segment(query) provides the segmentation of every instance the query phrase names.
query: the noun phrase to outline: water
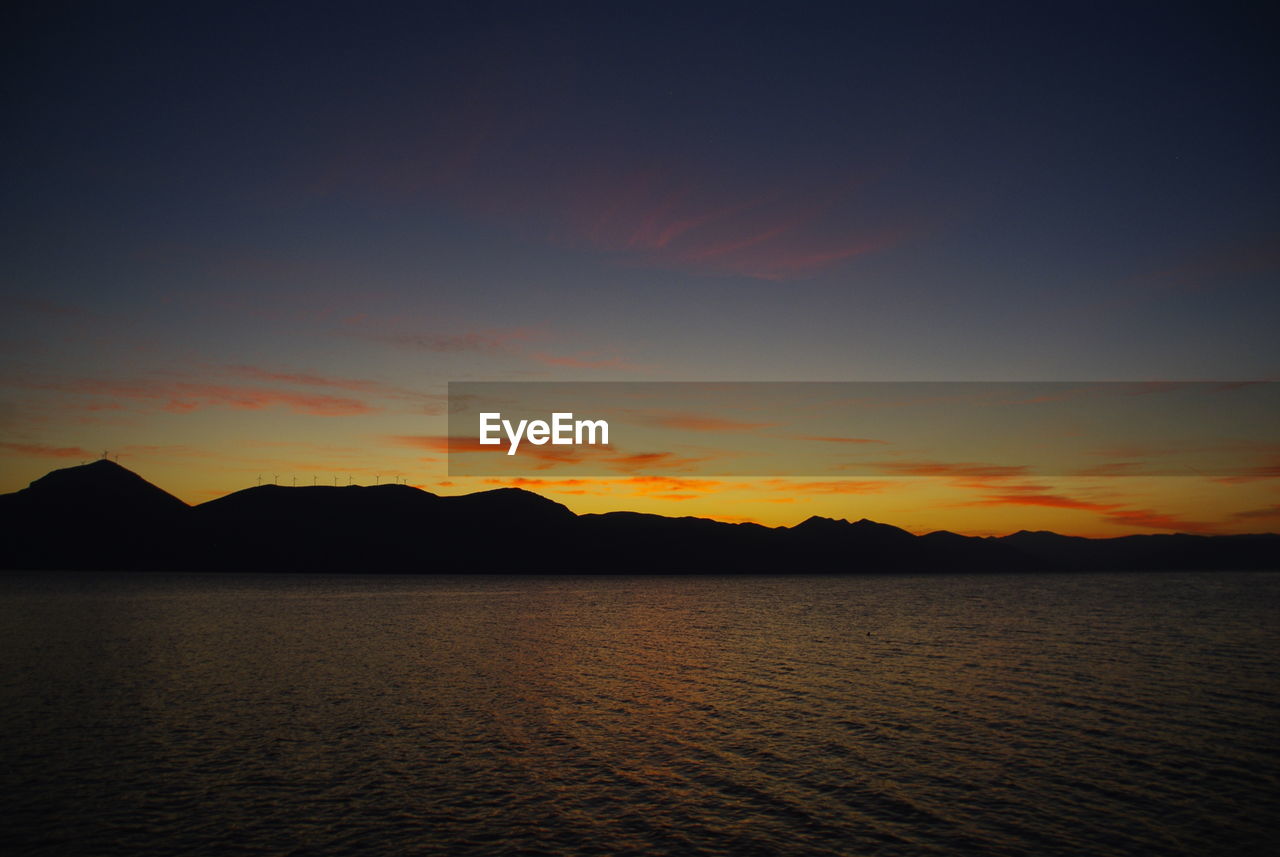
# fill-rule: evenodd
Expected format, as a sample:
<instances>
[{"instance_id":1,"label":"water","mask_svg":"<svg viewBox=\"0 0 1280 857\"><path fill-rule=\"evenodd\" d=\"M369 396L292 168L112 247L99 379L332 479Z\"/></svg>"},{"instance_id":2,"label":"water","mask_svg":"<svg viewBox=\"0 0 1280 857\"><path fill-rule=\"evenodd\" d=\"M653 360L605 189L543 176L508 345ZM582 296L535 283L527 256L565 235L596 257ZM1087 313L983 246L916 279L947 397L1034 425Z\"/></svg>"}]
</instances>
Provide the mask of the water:
<instances>
[{"instance_id":1,"label":"water","mask_svg":"<svg viewBox=\"0 0 1280 857\"><path fill-rule=\"evenodd\" d=\"M556 854L857 855L1249 854L1266 852L1280 834L1272 813L1280 772L1280 574L694 578L599 578L102 575L0 577L0 777L7 851L22 854Z\"/></svg>"}]
</instances>

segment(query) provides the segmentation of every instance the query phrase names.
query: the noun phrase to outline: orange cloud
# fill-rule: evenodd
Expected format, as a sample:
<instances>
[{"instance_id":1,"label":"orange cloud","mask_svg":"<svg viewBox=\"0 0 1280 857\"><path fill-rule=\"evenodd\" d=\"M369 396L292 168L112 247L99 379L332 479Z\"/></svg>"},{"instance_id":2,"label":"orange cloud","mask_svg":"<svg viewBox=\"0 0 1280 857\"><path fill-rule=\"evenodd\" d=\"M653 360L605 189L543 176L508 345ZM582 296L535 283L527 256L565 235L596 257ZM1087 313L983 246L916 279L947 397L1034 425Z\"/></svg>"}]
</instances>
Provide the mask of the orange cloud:
<instances>
[{"instance_id":1,"label":"orange cloud","mask_svg":"<svg viewBox=\"0 0 1280 857\"><path fill-rule=\"evenodd\" d=\"M632 486L646 486L664 489L693 490L713 490L724 486L724 482L717 480L655 475L639 475L613 481Z\"/></svg>"},{"instance_id":2,"label":"orange cloud","mask_svg":"<svg viewBox=\"0 0 1280 857\"><path fill-rule=\"evenodd\" d=\"M1015 489L1010 493L1006 493L990 495L980 500L971 501L963 505L977 506L998 505L1014 505L1072 509L1102 512L1112 512L1123 507L1118 504L1103 504L1091 501L1080 500L1057 494L1024 492Z\"/></svg>"},{"instance_id":3,"label":"orange cloud","mask_svg":"<svg viewBox=\"0 0 1280 857\"><path fill-rule=\"evenodd\" d=\"M518 487L530 489L540 488L551 489L561 489L569 487L593 486L597 484L597 480L575 478L555 479L520 477L496 478L482 480L487 484L499 485L509 487Z\"/></svg>"},{"instance_id":4,"label":"orange cloud","mask_svg":"<svg viewBox=\"0 0 1280 857\"><path fill-rule=\"evenodd\" d=\"M1150 510L1131 510L1111 513L1104 516L1107 521L1126 526L1153 529L1161 529L1182 532L1207 534L1215 532L1217 528L1209 523L1190 521L1179 517Z\"/></svg>"},{"instance_id":5,"label":"orange cloud","mask_svg":"<svg viewBox=\"0 0 1280 857\"><path fill-rule=\"evenodd\" d=\"M1249 510L1233 513L1232 517L1241 520L1257 520L1280 519L1280 504L1272 506Z\"/></svg>"},{"instance_id":6,"label":"orange cloud","mask_svg":"<svg viewBox=\"0 0 1280 857\"><path fill-rule=\"evenodd\" d=\"M671 452L646 452L614 456L605 460L616 469L623 472L632 472L642 469L666 469L685 470L708 459L704 457L684 457Z\"/></svg>"},{"instance_id":7,"label":"orange cloud","mask_svg":"<svg viewBox=\"0 0 1280 857\"><path fill-rule=\"evenodd\" d=\"M890 475L905 476L926 476L987 479L988 478L1004 478L1028 475L1029 468L1025 466L1011 466L974 463L952 463L929 461L915 462L887 462L871 465Z\"/></svg>"},{"instance_id":8,"label":"orange cloud","mask_svg":"<svg viewBox=\"0 0 1280 857\"><path fill-rule=\"evenodd\" d=\"M824 436L796 436L796 439L802 440L832 443L865 444L888 444L889 441L868 438L848 437Z\"/></svg>"},{"instance_id":9,"label":"orange cloud","mask_svg":"<svg viewBox=\"0 0 1280 857\"><path fill-rule=\"evenodd\" d=\"M227 371L236 376L253 380L307 386L337 389L396 398L412 398L417 399L434 398L418 392L371 380L324 376L309 372L290 372L271 370L253 366L241 365L227 367Z\"/></svg>"},{"instance_id":10,"label":"orange cloud","mask_svg":"<svg viewBox=\"0 0 1280 857\"><path fill-rule=\"evenodd\" d=\"M713 416L690 413L666 413L638 417L639 421L668 428L697 431L719 432L726 431L751 431L756 429L773 427L776 423L751 422Z\"/></svg>"},{"instance_id":11,"label":"orange cloud","mask_svg":"<svg viewBox=\"0 0 1280 857\"><path fill-rule=\"evenodd\" d=\"M1231 475L1216 477L1214 481L1225 484L1238 484L1262 480L1280 478L1280 462L1244 468Z\"/></svg>"},{"instance_id":12,"label":"orange cloud","mask_svg":"<svg viewBox=\"0 0 1280 857\"><path fill-rule=\"evenodd\" d=\"M447 435L400 435L388 436L386 440L395 444L423 449L431 452L442 453L480 452L493 453L496 447L488 445L480 445L478 438L468 437L451 437Z\"/></svg>"},{"instance_id":13,"label":"orange cloud","mask_svg":"<svg viewBox=\"0 0 1280 857\"><path fill-rule=\"evenodd\" d=\"M312 394L255 387L175 380L149 380L129 382L95 379L79 379L70 381L31 383L31 387L75 394L158 403L161 409L176 413L186 413L209 407L225 407L240 410L257 410L274 406L283 406L295 412L315 416L348 416L375 413L377 409L357 399L323 394Z\"/></svg>"},{"instance_id":14,"label":"orange cloud","mask_svg":"<svg viewBox=\"0 0 1280 857\"><path fill-rule=\"evenodd\" d=\"M799 494L859 494L880 493L889 488L896 487L894 483L882 481L868 480L842 480L795 482L785 482L778 480L772 490L793 492Z\"/></svg>"},{"instance_id":15,"label":"orange cloud","mask_svg":"<svg viewBox=\"0 0 1280 857\"><path fill-rule=\"evenodd\" d=\"M1094 512L1107 522L1123 526L1147 529L1159 529L1193 533L1209 533L1217 530L1213 524L1185 519L1177 516L1148 509L1126 509L1124 503L1106 503L1046 492L1040 485L1007 485L999 492L959 505L978 506L1029 506L1065 509Z\"/></svg>"},{"instance_id":16,"label":"orange cloud","mask_svg":"<svg viewBox=\"0 0 1280 857\"><path fill-rule=\"evenodd\" d=\"M80 447L56 447L43 444L27 443L0 442L0 449L32 456L62 458L94 459L98 455Z\"/></svg>"}]
</instances>

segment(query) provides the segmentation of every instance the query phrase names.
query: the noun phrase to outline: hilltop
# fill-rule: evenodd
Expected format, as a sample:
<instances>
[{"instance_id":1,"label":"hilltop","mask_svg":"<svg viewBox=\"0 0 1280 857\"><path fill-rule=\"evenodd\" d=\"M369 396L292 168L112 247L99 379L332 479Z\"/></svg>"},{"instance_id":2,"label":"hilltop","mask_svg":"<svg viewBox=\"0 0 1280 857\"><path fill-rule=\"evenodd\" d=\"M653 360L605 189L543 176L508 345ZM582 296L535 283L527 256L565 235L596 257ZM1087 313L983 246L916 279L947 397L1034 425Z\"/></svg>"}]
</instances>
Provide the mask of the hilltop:
<instances>
[{"instance_id":1,"label":"hilltop","mask_svg":"<svg viewBox=\"0 0 1280 857\"><path fill-rule=\"evenodd\" d=\"M1000 538L967 537L944 531L918 536L889 524L814 517L790 528L628 512L576 515L565 506L522 488L504 488L457 496L442 496L406 485L284 487L267 485L249 488L192 507L116 463L102 460L51 472L20 491L0 496L0 518L11 535L0 547L0 567L12 569L161 569L172 570L475 573L558 572L734 573L739 572L974 572L1043 570L1280 569L1280 535L1205 536L1180 534L1091 539L1024 531Z\"/></svg>"}]
</instances>

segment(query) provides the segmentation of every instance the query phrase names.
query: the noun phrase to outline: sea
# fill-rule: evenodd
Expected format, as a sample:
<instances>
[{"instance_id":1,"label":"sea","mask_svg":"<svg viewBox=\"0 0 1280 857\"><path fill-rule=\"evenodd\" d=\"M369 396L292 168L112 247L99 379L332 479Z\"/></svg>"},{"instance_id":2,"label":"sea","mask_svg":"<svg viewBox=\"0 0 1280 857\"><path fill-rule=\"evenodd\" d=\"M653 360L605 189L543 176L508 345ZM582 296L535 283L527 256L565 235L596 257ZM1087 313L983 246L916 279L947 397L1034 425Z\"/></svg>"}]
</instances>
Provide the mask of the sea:
<instances>
[{"instance_id":1,"label":"sea","mask_svg":"<svg viewBox=\"0 0 1280 857\"><path fill-rule=\"evenodd\" d=\"M1280 573L1192 573L681 576L394 576L278 574L7 574L0 577L0 840L12 855L1035 855L1273 855L1280 844Z\"/></svg>"}]
</instances>

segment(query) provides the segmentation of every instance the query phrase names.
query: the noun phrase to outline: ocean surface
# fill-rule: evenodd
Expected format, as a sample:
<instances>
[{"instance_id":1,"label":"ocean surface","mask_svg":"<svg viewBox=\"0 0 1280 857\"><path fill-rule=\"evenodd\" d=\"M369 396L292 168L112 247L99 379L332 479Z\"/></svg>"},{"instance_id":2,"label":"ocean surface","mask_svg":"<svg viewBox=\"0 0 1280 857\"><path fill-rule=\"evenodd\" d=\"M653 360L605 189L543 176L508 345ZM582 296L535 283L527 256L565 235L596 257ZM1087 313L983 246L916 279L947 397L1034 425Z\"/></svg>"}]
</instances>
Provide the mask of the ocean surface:
<instances>
[{"instance_id":1,"label":"ocean surface","mask_svg":"<svg viewBox=\"0 0 1280 857\"><path fill-rule=\"evenodd\" d=\"M1270 853L1280 839L1280 573L823 577L409 577L134 574L0 576L0 836L8 854L177 855L656 855L1240 855Z\"/></svg>"}]
</instances>

